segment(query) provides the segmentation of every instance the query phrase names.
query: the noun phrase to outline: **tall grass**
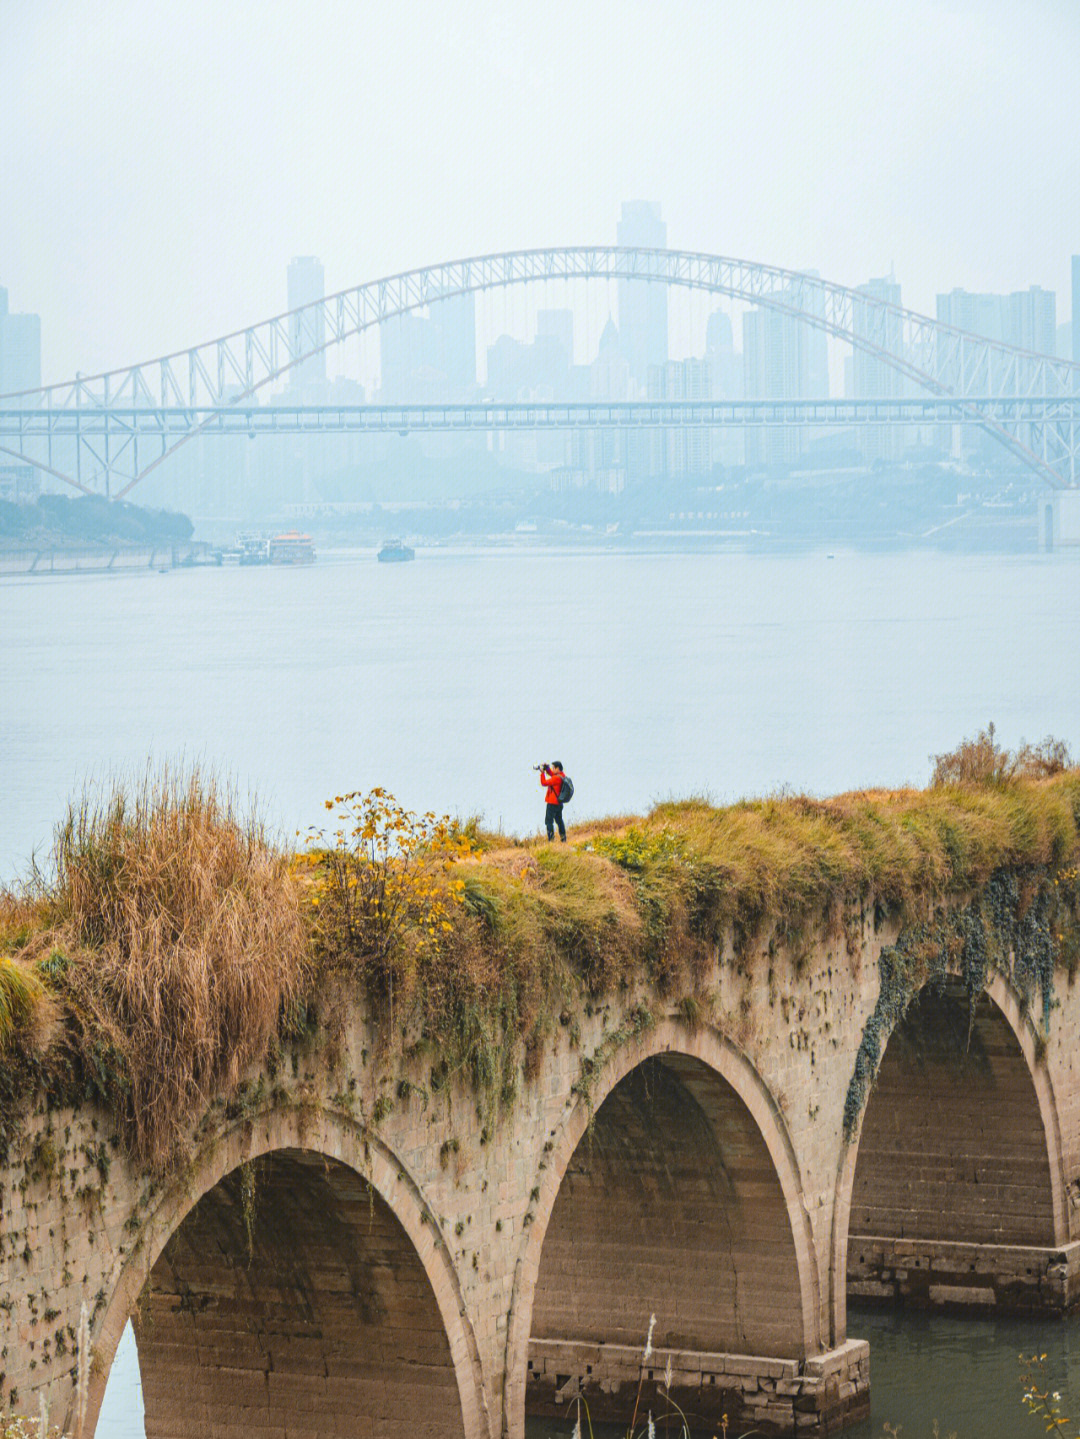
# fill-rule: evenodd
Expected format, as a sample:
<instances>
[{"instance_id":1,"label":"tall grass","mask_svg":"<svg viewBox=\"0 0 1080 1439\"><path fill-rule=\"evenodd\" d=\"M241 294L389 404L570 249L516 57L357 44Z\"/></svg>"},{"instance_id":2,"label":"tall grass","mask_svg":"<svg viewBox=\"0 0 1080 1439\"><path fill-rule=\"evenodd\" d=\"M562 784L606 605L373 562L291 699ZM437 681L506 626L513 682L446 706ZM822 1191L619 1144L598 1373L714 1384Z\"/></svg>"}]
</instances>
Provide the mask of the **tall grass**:
<instances>
[{"instance_id":1,"label":"tall grass","mask_svg":"<svg viewBox=\"0 0 1080 1439\"><path fill-rule=\"evenodd\" d=\"M41 891L49 923L32 948L69 1009L82 1060L115 1109L132 1154L155 1165L166 1163L181 1127L215 1095L230 1089L248 1065L265 1054L278 1032L283 1010L303 996L308 980L308 944L285 859L270 846L257 820L240 814L213 777L198 771L150 775L134 789L117 783L102 796L86 795L71 807L56 831L53 858L55 877Z\"/></svg>"}]
</instances>

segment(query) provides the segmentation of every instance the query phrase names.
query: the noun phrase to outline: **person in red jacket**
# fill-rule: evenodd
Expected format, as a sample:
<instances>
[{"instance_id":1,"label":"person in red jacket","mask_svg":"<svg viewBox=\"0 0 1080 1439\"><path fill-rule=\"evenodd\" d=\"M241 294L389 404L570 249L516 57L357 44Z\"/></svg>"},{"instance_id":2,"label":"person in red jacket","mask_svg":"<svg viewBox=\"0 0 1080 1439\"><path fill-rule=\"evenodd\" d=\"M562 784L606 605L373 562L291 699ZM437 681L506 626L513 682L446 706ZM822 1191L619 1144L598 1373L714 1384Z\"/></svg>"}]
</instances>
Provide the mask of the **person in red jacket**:
<instances>
[{"instance_id":1,"label":"person in red jacket","mask_svg":"<svg viewBox=\"0 0 1080 1439\"><path fill-rule=\"evenodd\" d=\"M557 761L549 765L545 764L540 767L540 783L545 789L546 806L545 821L548 841L553 841L555 828L557 825L562 843L566 841L566 832L562 815L563 807L559 797L563 780L563 764Z\"/></svg>"}]
</instances>

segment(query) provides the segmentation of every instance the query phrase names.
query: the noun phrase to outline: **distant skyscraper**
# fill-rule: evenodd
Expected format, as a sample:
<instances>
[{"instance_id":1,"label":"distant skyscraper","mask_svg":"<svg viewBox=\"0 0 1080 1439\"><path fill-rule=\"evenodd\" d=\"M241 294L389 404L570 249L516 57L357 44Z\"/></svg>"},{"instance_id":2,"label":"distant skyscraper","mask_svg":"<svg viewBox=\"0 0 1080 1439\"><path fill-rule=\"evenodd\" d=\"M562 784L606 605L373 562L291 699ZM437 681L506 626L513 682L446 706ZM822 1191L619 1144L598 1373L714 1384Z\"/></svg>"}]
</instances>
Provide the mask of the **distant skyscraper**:
<instances>
[{"instance_id":1,"label":"distant skyscraper","mask_svg":"<svg viewBox=\"0 0 1080 1439\"><path fill-rule=\"evenodd\" d=\"M432 319L407 311L382 322L379 328L380 346L380 391L382 400L394 403L424 402L441 398L438 394L441 356L440 337Z\"/></svg>"},{"instance_id":2,"label":"distant skyscraper","mask_svg":"<svg viewBox=\"0 0 1080 1439\"><path fill-rule=\"evenodd\" d=\"M325 328L322 310L306 316L291 315L289 322L289 339L290 355L295 356L317 348L318 352L295 366L289 373L289 388L302 388L312 382L324 382L326 378L325 350L320 348L325 342ZM324 273L322 263L315 257L295 257L289 265L287 273L288 295L288 308L290 312L312 304L323 299L325 294Z\"/></svg>"},{"instance_id":3,"label":"distant skyscraper","mask_svg":"<svg viewBox=\"0 0 1080 1439\"><path fill-rule=\"evenodd\" d=\"M855 336L876 347L899 354L902 340L902 323L900 317L882 309L875 301L899 307L901 303L901 288L894 275L872 279L858 288L857 294L868 298L864 301L856 300L853 315ZM853 353L852 377L853 399L902 398L905 392L903 374L865 349L855 345ZM871 426L860 432L864 459L897 459L910 441L910 435L895 426Z\"/></svg>"},{"instance_id":4,"label":"distant skyscraper","mask_svg":"<svg viewBox=\"0 0 1080 1439\"><path fill-rule=\"evenodd\" d=\"M1004 296L992 294L978 294L959 289L955 289L947 294L938 294L936 302L936 317L939 322L974 335L999 342L1005 342L1006 318L1006 301Z\"/></svg>"},{"instance_id":5,"label":"distant skyscraper","mask_svg":"<svg viewBox=\"0 0 1080 1439\"><path fill-rule=\"evenodd\" d=\"M8 291L0 287L0 394L36 389L41 386L41 328L39 315L31 314L10 314L8 306Z\"/></svg>"},{"instance_id":6,"label":"distant skyscraper","mask_svg":"<svg viewBox=\"0 0 1080 1439\"><path fill-rule=\"evenodd\" d=\"M476 336L474 295L469 293L432 304L427 316L409 312L394 317L380 324L380 392L385 401L419 403L467 400L474 395L476 384Z\"/></svg>"},{"instance_id":7,"label":"distant skyscraper","mask_svg":"<svg viewBox=\"0 0 1080 1439\"><path fill-rule=\"evenodd\" d=\"M1015 292L1009 296L1007 328L1010 343L1024 349L1045 355L1054 355L1056 351L1056 298L1054 293L1032 285L1027 291Z\"/></svg>"},{"instance_id":8,"label":"distant skyscraper","mask_svg":"<svg viewBox=\"0 0 1080 1439\"><path fill-rule=\"evenodd\" d=\"M713 398L713 383L710 361L692 357L679 361L669 361L662 367L654 367L650 370L648 399L660 400L689 400L706 401ZM672 477L708 474L713 464L711 431L697 425L684 428L673 428L659 435L663 472Z\"/></svg>"},{"instance_id":9,"label":"distant skyscraper","mask_svg":"<svg viewBox=\"0 0 1080 1439\"><path fill-rule=\"evenodd\" d=\"M1071 309L1072 331L1072 358L1076 363L1080 363L1080 255L1073 255L1071 266Z\"/></svg>"},{"instance_id":10,"label":"distant skyscraper","mask_svg":"<svg viewBox=\"0 0 1080 1439\"><path fill-rule=\"evenodd\" d=\"M1004 294L977 294L958 289L937 297L937 320L971 334L1007 345L1052 356L1056 353L1056 299L1054 293L1033 285L1028 290ZM988 443L984 434L977 426L965 424L957 429L962 450L983 450ZM962 381L957 368L961 360L955 356L952 367L940 366L937 377L948 389L957 389ZM991 387L1002 379L1008 358L991 355L988 382Z\"/></svg>"},{"instance_id":11,"label":"distant skyscraper","mask_svg":"<svg viewBox=\"0 0 1080 1439\"><path fill-rule=\"evenodd\" d=\"M741 399L744 391L744 377L741 353L735 349L733 324L729 314L722 310L716 310L708 317L706 329L706 354L711 384L711 397L715 399ZM711 453L713 463L728 466L741 465L745 459L744 431L742 426L725 426L711 433Z\"/></svg>"},{"instance_id":12,"label":"distant skyscraper","mask_svg":"<svg viewBox=\"0 0 1080 1439\"><path fill-rule=\"evenodd\" d=\"M1034 285L1029 289L1019 289L1010 295L975 295L963 288L938 296L938 318L942 323L989 340L1046 355L1057 354L1057 302L1053 291ZM987 448L987 438L977 425L963 425L952 429L953 443L958 435L962 450ZM960 389L962 377L957 368L962 359L955 355L951 364L942 364L938 371L939 381L950 390ZM988 386L1004 383L1009 358L990 353ZM1020 438L1029 444L1033 438L1021 429Z\"/></svg>"},{"instance_id":13,"label":"distant skyscraper","mask_svg":"<svg viewBox=\"0 0 1080 1439\"><path fill-rule=\"evenodd\" d=\"M744 390L747 398L827 398L829 393L827 339L823 330L772 307L762 306L751 309L743 317L743 348ZM781 429L752 430L746 435L747 462L791 463L803 452L809 433L794 426ZM795 307L819 304L823 314L824 295L816 292L800 293L793 289L776 295L778 302Z\"/></svg>"},{"instance_id":14,"label":"distant skyscraper","mask_svg":"<svg viewBox=\"0 0 1080 1439\"><path fill-rule=\"evenodd\" d=\"M668 356L668 292L665 284L621 279L618 283L619 341L628 364L631 376L642 395L646 393L650 366L666 364ZM667 225L662 221L659 204L643 201L623 203L617 234L618 245L662 249L667 247Z\"/></svg>"},{"instance_id":15,"label":"distant skyscraper","mask_svg":"<svg viewBox=\"0 0 1080 1439\"><path fill-rule=\"evenodd\" d=\"M442 368L451 398L464 400L471 395L476 385L476 342L475 295L469 292L438 303L431 307L431 317L441 336Z\"/></svg>"},{"instance_id":16,"label":"distant skyscraper","mask_svg":"<svg viewBox=\"0 0 1080 1439\"><path fill-rule=\"evenodd\" d=\"M956 289L946 295L937 295L937 317L940 322L990 340L1052 356L1056 347L1056 299L1054 293L1033 285L1027 290L1008 294L978 294Z\"/></svg>"}]
</instances>

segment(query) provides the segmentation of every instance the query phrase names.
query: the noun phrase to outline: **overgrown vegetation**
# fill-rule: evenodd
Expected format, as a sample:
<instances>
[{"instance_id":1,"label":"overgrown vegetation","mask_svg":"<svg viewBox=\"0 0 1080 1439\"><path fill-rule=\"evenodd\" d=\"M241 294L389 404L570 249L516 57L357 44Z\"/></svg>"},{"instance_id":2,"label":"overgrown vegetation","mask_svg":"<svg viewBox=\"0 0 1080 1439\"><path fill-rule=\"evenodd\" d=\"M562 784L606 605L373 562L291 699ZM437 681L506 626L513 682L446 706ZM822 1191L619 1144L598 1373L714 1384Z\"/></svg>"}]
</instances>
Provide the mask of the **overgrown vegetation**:
<instances>
[{"instance_id":1,"label":"overgrown vegetation","mask_svg":"<svg viewBox=\"0 0 1080 1439\"><path fill-rule=\"evenodd\" d=\"M1004 783L1017 778L1043 778L1062 773L1070 767L1071 761L1067 745L1050 737L1035 745L1025 743L1015 752L1010 752L997 744L994 723L990 724L973 739L966 739L954 750L934 757L933 785Z\"/></svg>"},{"instance_id":2,"label":"overgrown vegetation","mask_svg":"<svg viewBox=\"0 0 1080 1439\"><path fill-rule=\"evenodd\" d=\"M228 1099L250 1067L299 1037L333 1040L347 997L360 994L380 1028L380 1042L429 1067L424 1095L437 1093L457 1074L473 1084L483 1113L511 1103L556 1029L574 1036L582 1010L641 981L691 1015L709 1014L718 946L729 961L750 963L759 943L787 943L797 956L824 928L854 941L867 913L905 916L909 949L956 946L955 935L933 929L935 903L962 917L968 897L984 890L980 923L1001 942L1009 924L1035 924L1023 944L1032 956L1032 994L1044 992L1055 963L1076 967L1080 770L1056 765L1061 750L1043 745L1039 766L994 760L988 771L939 764L939 781L928 789L855 793L821 801L796 795L715 808L701 801L661 804L646 816L578 828L565 848L483 834L476 824L406 814L382 791L333 799L334 832L313 832L297 854L278 847L205 775L165 775L74 805L58 828L51 865L18 892L0 895L0 1144L13 1133L28 1091L43 1087L58 1099L98 1098L112 1111L127 1149L152 1167L172 1163L187 1129L213 1098ZM895 964L916 972L898 946Z\"/></svg>"},{"instance_id":3,"label":"overgrown vegetation","mask_svg":"<svg viewBox=\"0 0 1080 1439\"><path fill-rule=\"evenodd\" d=\"M119 785L96 805L85 799L71 807L56 832L51 875L35 874L25 894L5 899L0 933L16 944L18 970L33 1011L46 991L65 1019L50 1056L54 1078L100 1098L112 1109L128 1148L142 1160L163 1161L170 1155L178 1130L216 1094L231 1089L249 1064L263 1057L290 1023L311 982L309 946L286 860L269 845L257 820L240 815L209 777L165 773L131 790Z\"/></svg>"}]
</instances>

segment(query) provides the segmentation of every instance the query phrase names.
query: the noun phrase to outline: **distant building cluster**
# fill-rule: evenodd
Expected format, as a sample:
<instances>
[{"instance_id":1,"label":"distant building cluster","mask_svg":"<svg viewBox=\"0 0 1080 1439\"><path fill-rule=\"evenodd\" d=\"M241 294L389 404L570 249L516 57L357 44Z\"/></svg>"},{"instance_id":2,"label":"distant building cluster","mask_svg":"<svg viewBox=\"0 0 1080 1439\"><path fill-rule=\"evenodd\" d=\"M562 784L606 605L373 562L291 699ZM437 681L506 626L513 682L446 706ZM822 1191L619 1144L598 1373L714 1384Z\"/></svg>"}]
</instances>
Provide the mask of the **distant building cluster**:
<instances>
[{"instance_id":1,"label":"distant building cluster","mask_svg":"<svg viewBox=\"0 0 1080 1439\"><path fill-rule=\"evenodd\" d=\"M617 311L606 319L593 353L580 360L581 339L571 308L540 308L531 340L502 334L486 347L484 381L478 378L476 297L468 293L383 322L379 330L379 403L410 404L469 402L482 398L511 402L656 400L825 399L836 391L826 331L792 314L822 302L821 291L794 278L790 290L741 312L738 334L730 311L718 307L706 320L704 353L677 359L670 356L668 288L645 280L621 279L616 284ZM500 467L546 475L551 488L617 494L632 480L704 476L719 468L792 466L820 445L843 445L856 463L896 462L917 450L945 446L956 435L933 427L863 426L842 437L802 427L500 433L489 436L429 436L411 443L429 458L486 447ZM240 517L286 498L304 504L326 498L328 475L355 473L376 455L390 467L398 461L393 441L347 434L286 435L253 448L241 438L197 437L144 486L143 502L182 506L204 516ZM1036 352L1080 361L1080 255L1074 255L1071 276L1071 321L1058 325L1055 294L1036 285L1006 295L955 290L937 295L936 319L958 331ZM369 398L359 381L327 374L323 265L315 256L298 256L287 267L289 367L279 390L266 403L283 406L361 405ZM10 312L7 290L0 288L0 396L41 386L41 322L37 315ZM898 348L902 319L881 306L902 306L901 282L892 273L857 286L853 317L854 332L881 349ZM914 383L870 350L856 346L844 361L842 391L846 399L902 398L917 393ZM656 202L624 202L616 231L622 246L666 249L667 227ZM41 472L24 465L0 464L0 499L30 500L42 489ZM983 442L976 426L958 431L963 448Z\"/></svg>"}]
</instances>

